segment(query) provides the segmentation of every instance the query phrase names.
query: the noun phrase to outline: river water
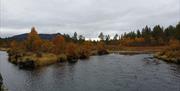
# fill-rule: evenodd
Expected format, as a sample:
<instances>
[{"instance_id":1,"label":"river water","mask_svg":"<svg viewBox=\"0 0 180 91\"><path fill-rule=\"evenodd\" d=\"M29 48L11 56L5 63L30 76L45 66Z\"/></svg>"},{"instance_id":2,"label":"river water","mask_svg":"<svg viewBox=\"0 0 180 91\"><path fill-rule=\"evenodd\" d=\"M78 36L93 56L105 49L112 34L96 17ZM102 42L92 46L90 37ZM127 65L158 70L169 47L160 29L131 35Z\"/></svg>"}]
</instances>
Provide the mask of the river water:
<instances>
[{"instance_id":1,"label":"river water","mask_svg":"<svg viewBox=\"0 0 180 91\"><path fill-rule=\"evenodd\" d=\"M6 52L0 51L0 71L3 77L5 86L11 91L180 91L180 65L173 64L169 64L160 60L153 59L151 54L127 55L112 54L101 56L93 56L86 60L79 60L76 64L60 63L56 64L45 67L39 68L35 70L21 70L16 66L8 62L8 56Z\"/></svg>"}]
</instances>

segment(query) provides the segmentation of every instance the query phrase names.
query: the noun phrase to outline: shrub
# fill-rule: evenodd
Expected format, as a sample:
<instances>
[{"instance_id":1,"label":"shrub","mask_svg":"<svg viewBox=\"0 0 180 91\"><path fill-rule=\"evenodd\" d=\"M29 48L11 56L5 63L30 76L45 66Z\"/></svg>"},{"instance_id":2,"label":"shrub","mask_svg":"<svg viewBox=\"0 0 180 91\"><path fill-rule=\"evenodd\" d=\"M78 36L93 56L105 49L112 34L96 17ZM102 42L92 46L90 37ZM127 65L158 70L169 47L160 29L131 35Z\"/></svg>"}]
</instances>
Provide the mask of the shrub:
<instances>
[{"instance_id":1,"label":"shrub","mask_svg":"<svg viewBox=\"0 0 180 91\"><path fill-rule=\"evenodd\" d=\"M66 53L68 61L72 61L72 60L80 58L79 57L78 52L79 50L77 45L73 43L69 43L66 48Z\"/></svg>"},{"instance_id":2,"label":"shrub","mask_svg":"<svg viewBox=\"0 0 180 91\"><path fill-rule=\"evenodd\" d=\"M58 55L58 61L61 62L66 62L67 60L67 56L65 54L62 54Z\"/></svg>"}]
</instances>

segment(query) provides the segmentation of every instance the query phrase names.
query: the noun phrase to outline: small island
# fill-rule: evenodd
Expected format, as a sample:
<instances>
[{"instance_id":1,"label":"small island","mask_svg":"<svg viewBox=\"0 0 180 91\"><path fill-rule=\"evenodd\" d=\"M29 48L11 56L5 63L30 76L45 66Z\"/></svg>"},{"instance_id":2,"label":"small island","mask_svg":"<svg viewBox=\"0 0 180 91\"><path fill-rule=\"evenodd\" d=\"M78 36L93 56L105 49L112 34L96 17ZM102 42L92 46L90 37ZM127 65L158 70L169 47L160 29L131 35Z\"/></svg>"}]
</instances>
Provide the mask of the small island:
<instances>
[{"instance_id":1,"label":"small island","mask_svg":"<svg viewBox=\"0 0 180 91\"><path fill-rule=\"evenodd\" d=\"M95 55L102 55L110 53L108 52L109 51L105 49L105 44L102 42L98 42L96 46L93 46L93 43L89 41L85 41L84 37L82 36L81 35L78 41L76 32L73 37L74 38L71 38L67 36L59 34L56 34L54 38L51 40L45 40L41 39L36 30L35 27L32 27L30 34L29 32L27 38L23 41L12 41L10 44L10 48L8 51L9 57L9 61L19 66L19 68L33 68L46 65L53 64L59 62L66 62L73 63L77 62L78 59L86 59L90 57L88 56Z\"/></svg>"}]
</instances>

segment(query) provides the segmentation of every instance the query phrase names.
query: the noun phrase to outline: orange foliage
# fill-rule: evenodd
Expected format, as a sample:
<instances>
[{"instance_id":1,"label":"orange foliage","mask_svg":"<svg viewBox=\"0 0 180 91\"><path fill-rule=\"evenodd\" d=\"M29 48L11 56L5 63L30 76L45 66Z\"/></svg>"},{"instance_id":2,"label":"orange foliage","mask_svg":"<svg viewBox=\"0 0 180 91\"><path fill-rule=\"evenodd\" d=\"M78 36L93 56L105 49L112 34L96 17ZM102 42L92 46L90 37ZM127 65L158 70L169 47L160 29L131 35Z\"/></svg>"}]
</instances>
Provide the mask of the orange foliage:
<instances>
[{"instance_id":1,"label":"orange foliage","mask_svg":"<svg viewBox=\"0 0 180 91\"><path fill-rule=\"evenodd\" d=\"M15 51L15 50L19 49L18 48L17 49L18 45L16 41L12 41L10 44L10 48Z\"/></svg>"},{"instance_id":2,"label":"orange foliage","mask_svg":"<svg viewBox=\"0 0 180 91\"><path fill-rule=\"evenodd\" d=\"M105 49L105 44L103 42L99 42L97 45L97 50L99 50L100 51Z\"/></svg>"},{"instance_id":3,"label":"orange foliage","mask_svg":"<svg viewBox=\"0 0 180 91\"><path fill-rule=\"evenodd\" d=\"M78 46L77 45L73 43L69 43L68 45L67 43L66 52L67 56L72 57L78 57Z\"/></svg>"},{"instance_id":4,"label":"orange foliage","mask_svg":"<svg viewBox=\"0 0 180 91\"><path fill-rule=\"evenodd\" d=\"M42 51L45 52L52 52L53 48L54 48L54 44L50 41L43 41L42 47Z\"/></svg>"},{"instance_id":5,"label":"orange foliage","mask_svg":"<svg viewBox=\"0 0 180 91\"><path fill-rule=\"evenodd\" d=\"M176 51L176 50L180 50L180 41L173 39L171 39L169 43L170 49Z\"/></svg>"},{"instance_id":6,"label":"orange foliage","mask_svg":"<svg viewBox=\"0 0 180 91\"><path fill-rule=\"evenodd\" d=\"M28 35L27 42L26 47L27 45L27 50L32 51L39 51L37 50L41 49L42 41L35 29L35 27L32 27L31 31Z\"/></svg>"},{"instance_id":7,"label":"orange foliage","mask_svg":"<svg viewBox=\"0 0 180 91\"><path fill-rule=\"evenodd\" d=\"M64 53L65 47L65 40L63 36L59 35L57 35L52 41L55 46L54 51L54 53L58 54L63 53Z\"/></svg>"},{"instance_id":8,"label":"orange foliage","mask_svg":"<svg viewBox=\"0 0 180 91\"><path fill-rule=\"evenodd\" d=\"M121 45L128 46L134 46L139 45L143 45L144 41L145 42L144 38L140 38L142 37L138 38L125 38L121 40Z\"/></svg>"},{"instance_id":9,"label":"orange foliage","mask_svg":"<svg viewBox=\"0 0 180 91\"><path fill-rule=\"evenodd\" d=\"M135 38L135 42L143 43L145 41L144 38Z\"/></svg>"},{"instance_id":10,"label":"orange foliage","mask_svg":"<svg viewBox=\"0 0 180 91\"><path fill-rule=\"evenodd\" d=\"M88 58L90 55L92 48L93 44L92 46L92 43L88 42L84 42L81 46L79 51L80 57L81 58Z\"/></svg>"}]
</instances>

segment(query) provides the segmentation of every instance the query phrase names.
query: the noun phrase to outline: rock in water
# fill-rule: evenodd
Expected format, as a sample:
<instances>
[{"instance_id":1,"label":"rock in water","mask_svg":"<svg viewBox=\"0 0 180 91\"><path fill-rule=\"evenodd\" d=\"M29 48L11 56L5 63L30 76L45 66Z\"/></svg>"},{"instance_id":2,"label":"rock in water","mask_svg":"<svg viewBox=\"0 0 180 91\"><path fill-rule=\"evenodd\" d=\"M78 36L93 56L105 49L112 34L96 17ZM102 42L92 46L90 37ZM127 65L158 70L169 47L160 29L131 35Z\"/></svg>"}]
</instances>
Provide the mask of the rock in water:
<instances>
[{"instance_id":1,"label":"rock in water","mask_svg":"<svg viewBox=\"0 0 180 91\"><path fill-rule=\"evenodd\" d=\"M9 90L5 88L3 84L3 79L0 73L0 91L7 91Z\"/></svg>"},{"instance_id":2,"label":"rock in water","mask_svg":"<svg viewBox=\"0 0 180 91\"><path fill-rule=\"evenodd\" d=\"M2 89L3 85L2 87L3 84L3 80L1 74L0 75L0 91L3 91L3 87Z\"/></svg>"}]
</instances>

